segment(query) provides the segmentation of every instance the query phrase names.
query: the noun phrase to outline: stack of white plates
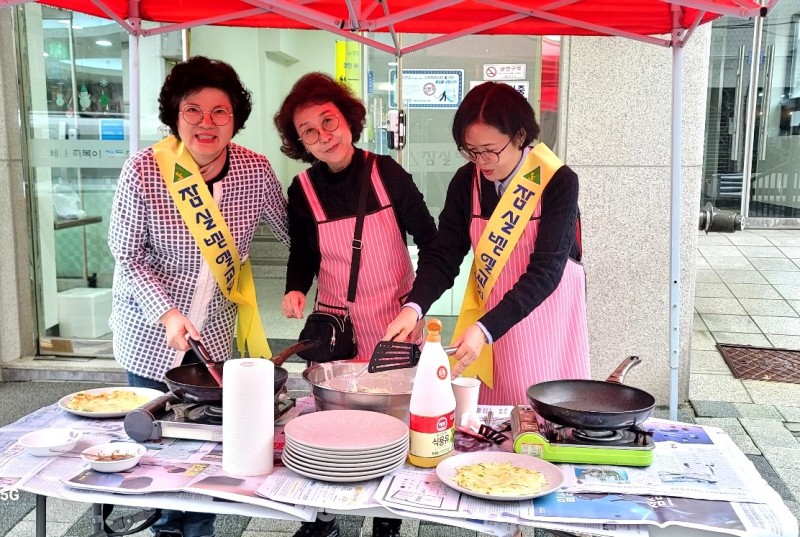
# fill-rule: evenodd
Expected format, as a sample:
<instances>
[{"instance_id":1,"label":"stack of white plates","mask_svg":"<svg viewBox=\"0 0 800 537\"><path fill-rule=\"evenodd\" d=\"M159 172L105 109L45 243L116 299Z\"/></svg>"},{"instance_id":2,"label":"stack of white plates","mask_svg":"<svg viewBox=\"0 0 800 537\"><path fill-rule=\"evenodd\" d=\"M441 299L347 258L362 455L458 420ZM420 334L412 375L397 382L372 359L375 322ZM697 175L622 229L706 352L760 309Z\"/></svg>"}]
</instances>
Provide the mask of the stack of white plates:
<instances>
[{"instance_id":1,"label":"stack of white plates","mask_svg":"<svg viewBox=\"0 0 800 537\"><path fill-rule=\"evenodd\" d=\"M324 481L339 482L351 482L367 480L383 476L402 466L407 456L409 441L407 425L397 418L376 412L357 410L327 410L300 416L289 421L284 428L286 440L282 460L285 466L304 476Z\"/></svg>"}]
</instances>

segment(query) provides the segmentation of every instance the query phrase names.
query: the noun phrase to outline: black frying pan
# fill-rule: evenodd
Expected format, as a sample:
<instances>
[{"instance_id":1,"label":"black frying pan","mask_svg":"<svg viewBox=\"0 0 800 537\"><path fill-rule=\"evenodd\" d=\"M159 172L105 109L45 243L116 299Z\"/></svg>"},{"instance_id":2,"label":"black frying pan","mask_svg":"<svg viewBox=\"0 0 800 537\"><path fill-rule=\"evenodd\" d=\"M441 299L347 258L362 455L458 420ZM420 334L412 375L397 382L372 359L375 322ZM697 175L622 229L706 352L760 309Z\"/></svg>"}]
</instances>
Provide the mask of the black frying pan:
<instances>
[{"instance_id":1,"label":"black frying pan","mask_svg":"<svg viewBox=\"0 0 800 537\"><path fill-rule=\"evenodd\" d=\"M621 384L627 371L642 360L636 356L632 356L625 359L606 381L582 380L563 380L538 383L527 389L527 395L532 408L542 417L556 424L587 430L611 430L627 428L640 424L651 415L656 401L652 395L640 389Z\"/></svg>"},{"instance_id":2,"label":"black frying pan","mask_svg":"<svg viewBox=\"0 0 800 537\"><path fill-rule=\"evenodd\" d=\"M202 404L222 404L222 389L209 371L204 362L179 366L166 372L164 381L171 392L182 400L193 403ZM277 394L286 384L288 377L288 371L280 366L291 356L296 353L314 346L317 342L308 340L304 340L288 347L272 359L275 365L274 376L274 389ZM218 362L217 371L223 372L223 362Z\"/></svg>"}]
</instances>

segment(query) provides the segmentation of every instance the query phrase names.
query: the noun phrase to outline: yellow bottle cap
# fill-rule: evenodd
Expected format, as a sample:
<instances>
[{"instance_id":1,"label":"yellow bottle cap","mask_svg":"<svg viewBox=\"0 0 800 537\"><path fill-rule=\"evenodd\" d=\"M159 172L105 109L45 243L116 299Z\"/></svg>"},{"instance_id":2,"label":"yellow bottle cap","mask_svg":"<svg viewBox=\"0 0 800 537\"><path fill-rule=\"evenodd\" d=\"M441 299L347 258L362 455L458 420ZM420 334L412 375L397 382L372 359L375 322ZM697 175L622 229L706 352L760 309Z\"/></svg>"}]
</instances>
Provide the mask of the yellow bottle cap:
<instances>
[{"instance_id":1,"label":"yellow bottle cap","mask_svg":"<svg viewBox=\"0 0 800 537\"><path fill-rule=\"evenodd\" d=\"M435 318L430 318L426 323L426 329L427 333L426 337L426 341L436 342L440 342L441 338L442 324L440 320Z\"/></svg>"}]
</instances>

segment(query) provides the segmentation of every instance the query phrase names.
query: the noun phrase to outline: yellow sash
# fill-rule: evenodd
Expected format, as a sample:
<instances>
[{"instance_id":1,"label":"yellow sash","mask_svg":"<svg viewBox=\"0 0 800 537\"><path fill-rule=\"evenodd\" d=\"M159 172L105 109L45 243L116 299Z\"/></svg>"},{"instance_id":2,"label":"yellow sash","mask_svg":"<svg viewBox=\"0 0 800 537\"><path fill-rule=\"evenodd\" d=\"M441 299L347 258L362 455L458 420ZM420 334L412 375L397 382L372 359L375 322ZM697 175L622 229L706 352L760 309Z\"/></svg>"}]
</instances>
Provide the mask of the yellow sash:
<instances>
[{"instance_id":1,"label":"yellow sash","mask_svg":"<svg viewBox=\"0 0 800 537\"><path fill-rule=\"evenodd\" d=\"M234 240L209 190L203 180L198 167L182 142L171 136L153 145L154 156L169 192L183 220L193 237L223 294L230 300L238 305L237 346L242 355L268 358L272 356L258 310L254 281L249 259L242 266Z\"/></svg>"},{"instance_id":2,"label":"yellow sash","mask_svg":"<svg viewBox=\"0 0 800 537\"><path fill-rule=\"evenodd\" d=\"M476 323L485 313L486 300L531 217L548 182L563 163L546 145L540 143L530 150L522 165L511 181L484 229L474 253L474 258L452 342L456 341L466 328ZM479 357L464 372L464 376L478 376L489 388L493 387L493 354L491 345L485 345Z\"/></svg>"}]
</instances>

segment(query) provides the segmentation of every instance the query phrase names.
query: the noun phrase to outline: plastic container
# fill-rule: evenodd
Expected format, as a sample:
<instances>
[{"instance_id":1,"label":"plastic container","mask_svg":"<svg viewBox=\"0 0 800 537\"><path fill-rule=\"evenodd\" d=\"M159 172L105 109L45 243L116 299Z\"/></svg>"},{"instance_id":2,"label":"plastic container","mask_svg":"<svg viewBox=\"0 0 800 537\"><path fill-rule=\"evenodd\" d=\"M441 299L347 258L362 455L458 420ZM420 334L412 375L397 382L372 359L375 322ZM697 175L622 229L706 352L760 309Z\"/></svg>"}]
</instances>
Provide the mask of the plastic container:
<instances>
[{"instance_id":1,"label":"plastic container","mask_svg":"<svg viewBox=\"0 0 800 537\"><path fill-rule=\"evenodd\" d=\"M442 323L437 319L430 319L426 324L427 334L418 365L409 405L409 428L410 442L408 459L411 464L421 467L433 467L454 452L455 416L456 403L451 384L451 376L449 359L441 343L441 335Z\"/></svg>"},{"instance_id":2,"label":"plastic container","mask_svg":"<svg viewBox=\"0 0 800 537\"><path fill-rule=\"evenodd\" d=\"M107 288L75 288L60 292L57 294L58 305L59 333L61 337L92 338L98 338L110 332L108 321L111 313L112 301L112 290Z\"/></svg>"}]
</instances>

